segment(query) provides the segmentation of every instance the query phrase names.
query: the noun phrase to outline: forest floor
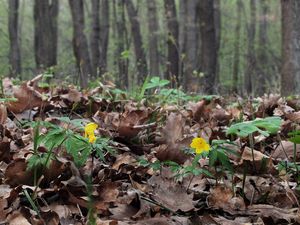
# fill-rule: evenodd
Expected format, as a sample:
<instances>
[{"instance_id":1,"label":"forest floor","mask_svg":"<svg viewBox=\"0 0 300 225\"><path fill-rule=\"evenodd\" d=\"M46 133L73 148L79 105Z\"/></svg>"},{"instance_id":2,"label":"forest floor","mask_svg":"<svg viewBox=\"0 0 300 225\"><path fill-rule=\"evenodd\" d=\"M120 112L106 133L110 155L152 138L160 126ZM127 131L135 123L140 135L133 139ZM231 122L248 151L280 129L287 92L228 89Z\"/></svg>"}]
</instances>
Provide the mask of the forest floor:
<instances>
[{"instance_id":1,"label":"forest floor","mask_svg":"<svg viewBox=\"0 0 300 225\"><path fill-rule=\"evenodd\" d=\"M3 79L3 92L6 96L1 99L0 112L0 179L0 224L52 224L143 225L257 224L300 224L299 201L300 168L298 164L300 157L300 135L299 131L300 113L300 100L296 98L283 98L277 95L272 95L251 99L244 99L235 97L227 98L216 96L190 97L171 89L164 89L152 79L137 96L133 97L109 85L101 84L96 88L81 92L73 86L48 87L40 84L43 77L39 76L16 87L10 79ZM152 94L147 96L149 90Z\"/></svg>"}]
</instances>

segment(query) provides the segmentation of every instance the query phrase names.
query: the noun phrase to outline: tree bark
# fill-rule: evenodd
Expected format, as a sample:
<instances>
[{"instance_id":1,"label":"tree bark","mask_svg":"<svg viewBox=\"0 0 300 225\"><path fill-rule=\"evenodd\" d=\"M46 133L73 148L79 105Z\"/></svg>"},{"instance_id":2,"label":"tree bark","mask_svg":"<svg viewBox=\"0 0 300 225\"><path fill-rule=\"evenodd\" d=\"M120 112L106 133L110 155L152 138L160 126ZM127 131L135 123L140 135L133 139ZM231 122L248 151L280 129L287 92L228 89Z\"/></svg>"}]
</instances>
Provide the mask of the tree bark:
<instances>
[{"instance_id":1,"label":"tree bark","mask_svg":"<svg viewBox=\"0 0 300 225\"><path fill-rule=\"evenodd\" d=\"M10 71L10 75L11 77L15 77L19 74L21 74L21 56L20 49L19 28L18 29L19 24L18 20L19 14L18 12L19 8L19 0L8 0L9 8L9 18L8 22L9 36L10 44L9 61L11 66Z\"/></svg>"},{"instance_id":2,"label":"tree bark","mask_svg":"<svg viewBox=\"0 0 300 225\"><path fill-rule=\"evenodd\" d=\"M197 56L198 40L196 20L198 19L196 14L198 1L196 0L186 0L182 3L185 5L184 10L184 18L183 18L185 27L184 32L184 41L183 45L184 45L182 54L184 55L183 59L184 63L184 70L183 83L186 90L193 91L197 91L198 87L197 83L199 83L198 78L194 74L194 72L197 68Z\"/></svg>"},{"instance_id":3,"label":"tree bark","mask_svg":"<svg viewBox=\"0 0 300 225\"><path fill-rule=\"evenodd\" d=\"M297 0L281 0L282 12L282 60L281 83L281 93L284 97L292 94L299 93L300 77L300 20L299 16L300 10L300 2Z\"/></svg>"},{"instance_id":4,"label":"tree bark","mask_svg":"<svg viewBox=\"0 0 300 225\"><path fill-rule=\"evenodd\" d=\"M50 67L57 64L57 23L58 11L59 5L58 0L34 0L34 39L35 59L38 69Z\"/></svg>"},{"instance_id":5,"label":"tree bark","mask_svg":"<svg viewBox=\"0 0 300 225\"><path fill-rule=\"evenodd\" d=\"M171 86L175 88L178 84L179 80L179 51L178 44L179 28L177 19L177 15L175 1L173 0L164 0L165 11L167 23L168 33L168 37L167 41L168 47L168 53L166 66L167 66L166 76L171 82Z\"/></svg>"},{"instance_id":6,"label":"tree bark","mask_svg":"<svg viewBox=\"0 0 300 225\"><path fill-rule=\"evenodd\" d=\"M255 49L255 45L256 25L256 0L250 0L250 22L248 28L248 33L247 31L248 40L247 61L247 65L245 73L244 84L245 82L245 88L246 92L248 95L253 94L253 76L256 72L256 64Z\"/></svg>"},{"instance_id":7,"label":"tree bark","mask_svg":"<svg viewBox=\"0 0 300 225\"><path fill-rule=\"evenodd\" d=\"M220 79L219 75L220 71L219 52L221 43L221 28L222 30L221 23L221 0L214 0L214 22L215 26L216 44L217 59L216 68L216 74L215 83L218 84L219 84ZM216 91L218 91L218 85L216 88Z\"/></svg>"},{"instance_id":8,"label":"tree bark","mask_svg":"<svg viewBox=\"0 0 300 225\"><path fill-rule=\"evenodd\" d=\"M232 92L237 94L238 93L239 73L240 55L240 36L241 22L242 2L241 0L237 0L236 10L237 14L236 25L235 30L235 34L234 53L233 72L233 87Z\"/></svg>"},{"instance_id":9,"label":"tree bark","mask_svg":"<svg viewBox=\"0 0 300 225\"><path fill-rule=\"evenodd\" d=\"M136 9L134 7L132 0L125 0L125 3L128 14L129 19L131 26L131 31L133 39L134 48L136 59L137 72L138 72L137 76L138 84L139 84L143 83L147 75L147 64L146 57L143 46L142 38L140 30L140 25Z\"/></svg>"},{"instance_id":10,"label":"tree bark","mask_svg":"<svg viewBox=\"0 0 300 225\"><path fill-rule=\"evenodd\" d=\"M69 0L69 4L70 6L73 24L73 45L74 55L76 59L77 66L79 70L80 78L80 83L83 88L86 88L88 83L88 78L92 73L91 64L89 55L87 39L84 32L84 10L83 1L81 0Z\"/></svg>"},{"instance_id":11,"label":"tree bark","mask_svg":"<svg viewBox=\"0 0 300 225\"><path fill-rule=\"evenodd\" d=\"M115 24L114 29L115 27L114 32L113 34L116 40L116 43L117 47L115 53L115 62L118 66L118 78L116 83L119 88L128 88L129 84L128 75L128 70L129 62L128 57L124 56L124 51L128 51L129 45L128 47L127 33L126 24L126 20L123 0L117 0L116 4L116 0L113 0L113 16Z\"/></svg>"},{"instance_id":12,"label":"tree bark","mask_svg":"<svg viewBox=\"0 0 300 225\"><path fill-rule=\"evenodd\" d=\"M259 46L257 54L258 63L256 64L257 66L257 75L256 94L260 95L260 96L264 94L267 88L266 83L267 76L269 76L272 74L268 74L268 70L265 65L268 65L268 53L267 49L268 45L268 37L267 33L268 29L268 23L267 19L268 9L268 4L265 0L261 0L260 3L260 12L259 29L258 38Z\"/></svg>"},{"instance_id":13,"label":"tree bark","mask_svg":"<svg viewBox=\"0 0 300 225\"><path fill-rule=\"evenodd\" d=\"M100 74L102 74L106 72L107 70L107 52L109 41L109 36L110 22L109 24L110 13L109 0L100 0L101 5L100 6L100 13L101 11L100 18L101 16L100 25L100 53L99 66Z\"/></svg>"},{"instance_id":14,"label":"tree bark","mask_svg":"<svg viewBox=\"0 0 300 225\"><path fill-rule=\"evenodd\" d=\"M213 94L216 88L215 85L216 73L217 53L217 49L216 36L214 20L214 0L200 0L200 11L199 18L200 16L201 40L201 46L202 52L201 50L202 58L201 56L202 61L201 66L203 74L204 72L203 83L203 89L204 93L209 94Z\"/></svg>"},{"instance_id":15,"label":"tree bark","mask_svg":"<svg viewBox=\"0 0 300 225\"><path fill-rule=\"evenodd\" d=\"M92 71L92 75L95 77L97 77L99 71L98 70L100 58L100 19L99 15L100 7L100 1L98 0L92 0L91 3L91 17L92 15L91 22L91 35L90 39L91 53L91 59Z\"/></svg>"},{"instance_id":16,"label":"tree bark","mask_svg":"<svg viewBox=\"0 0 300 225\"><path fill-rule=\"evenodd\" d=\"M155 0L147 0L148 15L148 19L149 39L149 58L150 64L149 62L150 67L149 71L151 76L160 76L160 72L159 67L160 66L159 62L158 41L158 26L157 15L156 4Z\"/></svg>"}]
</instances>

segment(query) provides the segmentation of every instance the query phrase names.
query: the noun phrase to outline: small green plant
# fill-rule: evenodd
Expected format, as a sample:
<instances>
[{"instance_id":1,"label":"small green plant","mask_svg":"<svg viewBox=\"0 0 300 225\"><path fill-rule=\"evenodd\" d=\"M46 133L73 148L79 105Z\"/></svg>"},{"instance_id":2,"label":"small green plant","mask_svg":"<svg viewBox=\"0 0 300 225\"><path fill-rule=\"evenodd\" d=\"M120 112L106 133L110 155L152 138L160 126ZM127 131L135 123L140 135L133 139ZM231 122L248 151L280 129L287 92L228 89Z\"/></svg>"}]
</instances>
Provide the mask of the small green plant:
<instances>
[{"instance_id":1,"label":"small green plant","mask_svg":"<svg viewBox=\"0 0 300 225\"><path fill-rule=\"evenodd\" d=\"M288 173L288 171L292 172L295 176L297 184L299 184L300 181L299 166L297 163L297 158L296 160L297 154L297 144L300 144L300 131L296 130L298 131L294 131L289 133L288 132L289 138L288 140L290 141L294 144L293 149L293 165L292 165L289 163L285 164L287 168L287 170ZM290 170L288 170L288 169L292 169Z\"/></svg>"},{"instance_id":2,"label":"small green plant","mask_svg":"<svg viewBox=\"0 0 300 225\"><path fill-rule=\"evenodd\" d=\"M55 157L52 154L52 149L62 147L72 156L76 165L80 167L80 166L84 165L88 157L93 153L103 161L105 160L105 154L108 152L114 154L114 149L110 146L111 142L108 138L100 137L96 138L95 136L90 134L84 137L77 131L82 132L84 127L82 125L83 120L71 120L67 117L58 118L67 124L64 128L53 124L48 122L37 122L32 123L34 127L45 126L49 131L45 134L41 134L37 131L35 132L34 143L34 152L33 156L29 160L28 165L30 169L31 169L40 165L46 166L49 165L49 161ZM38 146L45 146L48 151L47 154L39 154L37 151ZM71 124L73 128L70 129Z\"/></svg>"},{"instance_id":3,"label":"small green plant","mask_svg":"<svg viewBox=\"0 0 300 225\"><path fill-rule=\"evenodd\" d=\"M154 76L156 77L151 77L151 78L147 76L141 88L139 93L136 97L137 100L142 100L144 98L145 94L146 91L150 89L159 88L163 87L169 84L170 82L168 80L160 79L161 78Z\"/></svg>"}]
</instances>

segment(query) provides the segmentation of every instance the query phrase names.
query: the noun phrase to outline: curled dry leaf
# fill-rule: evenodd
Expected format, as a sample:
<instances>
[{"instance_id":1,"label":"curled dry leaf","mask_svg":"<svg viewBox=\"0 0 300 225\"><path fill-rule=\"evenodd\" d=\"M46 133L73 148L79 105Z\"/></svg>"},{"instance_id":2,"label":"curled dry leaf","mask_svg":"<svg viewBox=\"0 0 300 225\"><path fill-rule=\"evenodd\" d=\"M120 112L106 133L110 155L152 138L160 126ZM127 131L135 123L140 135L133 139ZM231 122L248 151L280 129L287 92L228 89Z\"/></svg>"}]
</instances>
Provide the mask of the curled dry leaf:
<instances>
[{"instance_id":1,"label":"curled dry leaf","mask_svg":"<svg viewBox=\"0 0 300 225\"><path fill-rule=\"evenodd\" d=\"M277 160L279 160L290 159L290 160L294 158L294 145L292 142L288 141L281 141L280 143L273 154L272 155L273 158ZM296 160L299 160L300 158L300 145L296 145Z\"/></svg>"},{"instance_id":2,"label":"curled dry leaf","mask_svg":"<svg viewBox=\"0 0 300 225\"><path fill-rule=\"evenodd\" d=\"M208 206L217 209L222 209L227 212L231 213L237 211L243 211L247 208L246 207L244 200L240 197L234 197L233 192L232 194L232 189L229 188L224 186L216 186L216 187L212 189L210 194L207 198L207 200Z\"/></svg>"},{"instance_id":3,"label":"curled dry leaf","mask_svg":"<svg viewBox=\"0 0 300 225\"><path fill-rule=\"evenodd\" d=\"M4 175L6 183L12 186L15 186L23 184L28 185L32 185L33 179L33 175L32 171L27 170L27 164L25 161L25 159L20 158L15 160L9 164L6 170Z\"/></svg>"},{"instance_id":4,"label":"curled dry leaf","mask_svg":"<svg viewBox=\"0 0 300 225\"><path fill-rule=\"evenodd\" d=\"M158 176L153 176L153 177L149 179L148 184L152 185L153 191L152 199L153 199L161 205L175 212L179 210L183 211L184 212L190 211L194 209L194 205L192 200L193 196L187 194L185 188L177 183L172 179L162 178L164 177Z\"/></svg>"},{"instance_id":5,"label":"curled dry leaf","mask_svg":"<svg viewBox=\"0 0 300 225\"><path fill-rule=\"evenodd\" d=\"M171 160L181 164L185 162L188 157L181 149L183 146L179 143L178 142L183 136L184 127L185 123L185 120L181 114L172 113L168 116L166 124L162 131L163 137L163 141L166 145L161 145L156 148L156 157L161 161Z\"/></svg>"},{"instance_id":6,"label":"curled dry leaf","mask_svg":"<svg viewBox=\"0 0 300 225\"><path fill-rule=\"evenodd\" d=\"M24 110L31 109L35 107L41 107L47 104L45 103L41 93L37 90L36 90L34 86L30 86L33 84L30 82L26 82L28 83L24 83L19 87L14 87L13 91L14 95L14 98L18 99L16 100L18 101L12 101L7 104L8 109L12 112L15 113L20 113L24 111Z\"/></svg>"}]
</instances>

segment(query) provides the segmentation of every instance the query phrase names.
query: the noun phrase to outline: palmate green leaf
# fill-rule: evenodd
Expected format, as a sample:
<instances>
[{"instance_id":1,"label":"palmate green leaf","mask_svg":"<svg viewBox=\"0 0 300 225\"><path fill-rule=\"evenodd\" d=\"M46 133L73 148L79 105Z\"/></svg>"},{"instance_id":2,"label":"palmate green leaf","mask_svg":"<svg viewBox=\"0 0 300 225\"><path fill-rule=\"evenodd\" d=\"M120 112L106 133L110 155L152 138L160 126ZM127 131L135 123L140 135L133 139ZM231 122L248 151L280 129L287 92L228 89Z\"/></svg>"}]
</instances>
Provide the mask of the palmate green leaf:
<instances>
[{"instance_id":1,"label":"palmate green leaf","mask_svg":"<svg viewBox=\"0 0 300 225\"><path fill-rule=\"evenodd\" d=\"M266 130L268 133L272 134L277 133L277 132L279 129L282 122L281 118L279 117L268 117L261 119L259 118L252 121L252 124L259 128Z\"/></svg>"},{"instance_id":2,"label":"palmate green leaf","mask_svg":"<svg viewBox=\"0 0 300 225\"><path fill-rule=\"evenodd\" d=\"M90 143L89 143L87 139L79 135L75 135L75 134L69 136L64 143L64 145L67 151L73 158L76 165L81 166L85 163L88 157L92 152L92 147Z\"/></svg>"},{"instance_id":3,"label":"palmate green leaf","mask_svg":"<svg viewBox=\"0 0 300 225\"><path fill-rule=\"evenodd\" d=\"M152 77L149 82L145 85L145 89L147 90L148 89L162 87L170 83L168 80L160 79L159 77L155 76L156 77Z\"/></svg>"},{"instance_id":4,"label":"palmate green leaf","mask_svg":"<svg viewBox=\"0 0 300 225\"><path fill-rule=\"evenodd\" d=\"M218 159L218 152L215 148L214 150L209 151L209 156L208 154L209 160L209 165L210 167L214 167L214 166L216 163Z\"/></svg>"},{"instance_id":5,"label":"palmate green leaf","mask_svg":"<svg viewBox=\"0 0 300 225\"><path fill-rule=\"evenodd\" d=\"M287 139L295 144L300 144L300 131L296 130L298 131L289 132L288 135L288 136L291 138Z\"/></svg>"},{"instance_id":6,"label":"palmate green leaf","mask_svg":"<svg viewBox=\"0 0 300 225\"><path fill-rule=\"evenodd\" d=\"M44 144L47 149L58 147L63 142L66 137L66 131L60 128L58 128L50 131L45 135L44 136L40 136L39 141L40 144Z\"/></svg>"},{"instance_id":7,"label":"palmate green leaf","mask_svg":"<svg viewBox=\"0 0 300 225\"><path fill-rule=\"evenodd\" d=\"M234 134L241 137L246 137L252 134L256 131L265 136L269 136L269 134L273 134L277 132L279 129L282 121L280 117L268 117L261 119L259 118L252 121L248 121L234 124L232 125L228 128L226 133L227 135Z\"/></svg>"},{"instance_id":8,"label":"palmate green leaf","mask_svg":"<svg viewBox=\"0 0 300 225\"><path fill-rule=\"evenodd\" d=\"M218 151L218 158L221 163L223 166L225 168L231 172L232 174L233 172L233 168L227 155L222 151Z\"/></svg>"}]
</instances>

